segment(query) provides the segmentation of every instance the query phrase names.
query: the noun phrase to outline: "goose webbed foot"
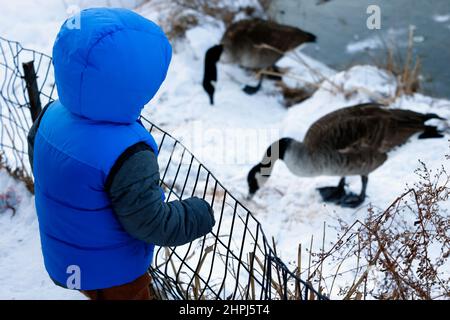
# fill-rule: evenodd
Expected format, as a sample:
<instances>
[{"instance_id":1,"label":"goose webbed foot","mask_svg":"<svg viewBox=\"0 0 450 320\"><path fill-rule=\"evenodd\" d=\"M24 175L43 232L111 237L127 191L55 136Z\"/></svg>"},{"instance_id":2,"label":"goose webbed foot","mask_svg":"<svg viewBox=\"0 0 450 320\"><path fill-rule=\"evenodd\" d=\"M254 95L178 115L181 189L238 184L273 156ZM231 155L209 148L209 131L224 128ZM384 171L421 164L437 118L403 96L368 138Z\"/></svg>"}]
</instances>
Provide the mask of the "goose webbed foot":
<instances>
[{"instance_id":1,"label":"goose webbed foot","mask_svg":"<svg viewBox=\"0 0 450 320\"><path fill-rule=\"evenodd\" d=\"M338 202L339 205L345 208L355 208L361 205L365 200L366 196L366 192L368 181L368 177L366 176L361 176L362 186L361 193L358 195L350 192L343 196Z\"/></svg>"},{"instance_id":2,"label":"goose webbed foot","mask_svg":"<svg viewBox=\"0 0 450 320\"><path fill-rule=\"evenodd\" d=\"M258 92L260 88L258 86L254 86L246 85L243 89L244 92L249 95L253 95L257 93Z\"/></svg>"},{"instance_id":3,"label":"goose webbed foot","mask_svg":"<svg viewBox=\"0 0 450 320\"><path fill-rule=\"evenodd\" d=\"M244 92L249 95L253 95L257 93L261 88L262 86L262 82L263 78L262 75L257 85L255 86L246 85L243 89Z\"/></svg>"},{"instance_id":4,"label":"goose webbed foot","mask_svg":"<svg viewBox=\"0 0 450 320\"><path fill-rule=\"evenodd\" d=\"M342 198L346 196L345 189L345 178L342 178L340 181L338 186L334 187L325 187L319 188L317 189L322 197L323 201L328 202L338 203Z\"/></svg>"},{"instance_id":5,"label":"goose webbed foot","mask_svg":"<svg viewBox=\"0 0 450 320\"><path fill-rule=\"evenodd\" d=\"M353 193L349 193L345 195L338 201L338 203L339 205L345 208L355 208L359 206L363 203L365 199L365 195L358 195Z\"/></svg>"}]
</instances>

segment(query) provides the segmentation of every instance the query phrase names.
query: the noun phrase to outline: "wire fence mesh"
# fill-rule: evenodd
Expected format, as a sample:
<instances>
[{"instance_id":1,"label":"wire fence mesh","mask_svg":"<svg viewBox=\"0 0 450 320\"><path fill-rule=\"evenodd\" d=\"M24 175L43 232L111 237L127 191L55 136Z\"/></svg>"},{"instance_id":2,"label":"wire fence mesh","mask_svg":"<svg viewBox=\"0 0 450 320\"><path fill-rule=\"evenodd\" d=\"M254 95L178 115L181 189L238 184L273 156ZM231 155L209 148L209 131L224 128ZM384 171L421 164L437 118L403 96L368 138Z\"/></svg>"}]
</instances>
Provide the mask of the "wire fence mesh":
<instances>
[{"instance_id":1,"label":"wire fence mesh","mask_svg":"<svg viewBox=\"0 0 450 320\"><path fill-rule=\"evenodd\" d=\"M32 122L30 103L27 85L25 79L24 64L32 62L33 70L40 81L41 85L37 87L41 103L47 103L53 99L55 95L55 87L52 78L52 70L51 57L33 50L25 49L17 42L8 40L0 37L0 144L1 148L0 153L0 157L2 164L21 177L31 179L31 174L28 162L27 149L27 134Z\"/></svg>"},{"instance_id":2,"label":"wire fence mesh","mask_svg":"<svg viewBox=\"0 0 450 320\"><path fill-rule=\"evenodd\" d=\"M158 143L160 151L158 159L161 173L161 186L165 192L167 201L178 200L193 196L201 197L210 203L215 212L216 224L212 233L185 246L157 248L153 265L149 270L153 277L156 293L160 299L187 299L191 300L227 299L246 300L293 299L306 300L327 298L315 290L311 284L302 280L296 270L292 271L278 258L277 254L265 235L261 225L251 212L236 199L194 155L175 138L147 119L142 118L143 123ZM1 60L0 65L1 96L0 103L1 124L0 139L0 155L4 164L13 171L21 172L24 177L32 177L27 158L27 133L40 106L56 99L51 57L41 53L23 48L18 42L10 41L0 37Z\"/></svg>"}]
</instances>

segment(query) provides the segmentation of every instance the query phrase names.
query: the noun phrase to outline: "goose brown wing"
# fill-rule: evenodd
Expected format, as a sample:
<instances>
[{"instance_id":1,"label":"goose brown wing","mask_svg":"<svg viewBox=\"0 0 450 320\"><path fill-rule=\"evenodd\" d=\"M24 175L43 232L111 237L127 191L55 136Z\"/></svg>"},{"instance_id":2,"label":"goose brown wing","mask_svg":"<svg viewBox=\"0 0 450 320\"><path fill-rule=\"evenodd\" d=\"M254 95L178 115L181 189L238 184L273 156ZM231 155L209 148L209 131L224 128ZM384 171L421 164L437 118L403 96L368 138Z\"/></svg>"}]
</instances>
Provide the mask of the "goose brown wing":
<instances>
[{"instance_id":1,"label":"goose brown wing","mask_svg":"<svg viewBox=\"0 0 450 320\"><path fill-rule=\"evenodd\" d=\"M384 119L372 116L360 117L348 116L335 118L331 121L326 121L327 119L323 118L311 126L306 135L304 141L305 145L311 149L326 149L330 151L336 151L341 153L384 152L384 140L385 132Z\"/></svg>"},{"instance_id":2,"label":"goose brown wing","mask_svg":"<svg viewBox=\"0 0 450 320\"><path fill-rule=\"evenodd\" d=\"M385 109L375 105L365 105L361 108L354 107L350 112L352 117L356 117L366 129L359 128L365 135L364 140L372 143L374 148L376 147L379 152L386 152L396 147L404 144L412 135L425 129L426 115L409 110L399 109ZM358 121L350 118L350 122Z\"/></svg>"},{"instance_id":3,"label":"goose brown wing","mask_svg":"<svg viewBox=\"0 0 450 320\"><path fill-rule=\"evenodd\" d=\"M266 44L267 45L275 48L282 52L290 51L303 43L315 41L315 36L309 33L294 27L283 25L270 21L259 19L253 19L249 20L241 20L231 25L227 30L223 38L223 42L228 42L235 46L243 45L251 43L254 46Z\"/></svg>"},{"instance_id":4,"label":"goose brown wing","mask_svg":"<svg viewBox=\"0 0 450 320\"><path fill-rule=\"evenodd\" d=\"M408 139L413 135L426 129L425 122L428 118L423 114L408 110L398 109L389 109L390 117L389 126L386 126L386 137L384 143L385 148L389 150L393 148L401 145L407 142Z\"/></svg>"},{"instance_id":5,"label":"goose brown wing","mask_svg":"<svg viewBox=\"0 0 450 320\"><path fill-rule=\"evenodd\" d=\"M378 105L368 104L359 106L344 108L331 113L321 118L312 125L305 136L304 143L310 148L325 148L343 153L359 153L363 152L374 153L372 152L384 153L404 143L415 133L423 130L423 115L411 111L391 109L383 109Z\"/></svg>"}]
</instances>

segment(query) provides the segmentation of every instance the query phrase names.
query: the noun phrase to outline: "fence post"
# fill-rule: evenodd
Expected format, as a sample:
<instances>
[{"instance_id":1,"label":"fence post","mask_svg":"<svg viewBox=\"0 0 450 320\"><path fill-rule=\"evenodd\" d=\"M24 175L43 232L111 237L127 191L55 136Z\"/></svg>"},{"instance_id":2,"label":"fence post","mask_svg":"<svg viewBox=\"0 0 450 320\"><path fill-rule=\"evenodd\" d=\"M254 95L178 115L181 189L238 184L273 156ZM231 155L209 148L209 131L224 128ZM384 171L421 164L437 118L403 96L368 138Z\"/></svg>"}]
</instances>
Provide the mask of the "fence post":
<instances>
[{"instance_id":1,"label":"fence post","mask_svg":"<svg viewBox=\"0 0 450 320\"><path fill-rule=\"evenodd\" d=\"M37 119L42 109L40 98L40 94L37 82L37 77L34 65L34 60L29 62L23 63L24 77L28 94L30 106L30 111L33 123Z\"/></svg>"}]
</instances>

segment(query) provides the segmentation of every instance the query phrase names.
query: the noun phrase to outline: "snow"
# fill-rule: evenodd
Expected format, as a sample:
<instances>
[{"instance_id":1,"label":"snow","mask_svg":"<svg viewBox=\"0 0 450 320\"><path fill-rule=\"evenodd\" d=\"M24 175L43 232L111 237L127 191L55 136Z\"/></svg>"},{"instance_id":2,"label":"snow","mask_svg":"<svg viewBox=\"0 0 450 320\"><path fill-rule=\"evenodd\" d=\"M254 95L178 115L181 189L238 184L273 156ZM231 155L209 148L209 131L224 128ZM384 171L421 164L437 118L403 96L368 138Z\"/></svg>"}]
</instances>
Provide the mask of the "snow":
<instances>
[{"instance_id":1,"label":"snow","mask_svg":"<svg viewBox=\"0 0 450 320\"><path fill-rule=\"evenodd\" d=\"M142 3L144 0L21 0L11 1L1 0L0 3L1 20L0 25L0 34L21 43L26 47L51 55L53 42L62 23L70 16L78 10L90 7L99 7L107 5L131 8Z\"/></svg>"},{"instance_id":2,"label":"snow","mask_svg":"<svg viewBox=\"0 0 450 320\"><path fill-rule=\"evenodd\" d=\"M19 183L7 174L5 170L1 168L0 173L0 193L4 193L7 190L12 190L17 196L19 200L14 217L12 209L0 214L0 300L9 299L84 299L80 293L63 289L54 285L47 275L44 267L43 260L40 248L40 241L34 203L34 198L22 183Z\"/></svg>"},{"instance_id":3,"label":"snow","mask_svg":"<svg viewBox=\"0 0 450 320\"><path fill-rule=\"evenodd\" d=\"M447 14L443 15L434 15L433 18L434 21L440 23L444 23L450 21L450 14Z\"/></svg>"},{"instance_id":4,"label":"snow","mask_svg":"<svg viewBox=\"0 0 450 320\"><path fill-rule=\"evenodd\" d=\"M267 237L275 237L278 252L287 263L296 260L298 243L308 246L311 236L320 240L324 221L329 226L335 226L339 217L349 223L366 216L369 203L383 209L418 179L414 172L420 159L432 169L438 169L443 164L449 170L449 163L444 159L448 151L448 139L418 140L414 137L410 142L390 153L388 161L369 176L368 199L357 211L323 203L316 191L318 187L337 184L337 177L300 178L292 175L283 163L278 162L271 178L251 201L244 200L247 194L246 177L250 168L260 160L268 145L276 139L286 136L302 140L309 126L320 117L336 109L381 98L391 97L396 89L396 79L374 66L355 66L348 70L337 72L297 50L281 60L279 66L290 69L286 82L291 86L301 86L306 83L318 84L321 79L327 79L311 98L287 110L281 103L281 96L271 81L264 82L262 92L250 97L241 91L242 85L257 82L253 75L233 65L219 64L219 78L216 89L216 105L212 106L202 88L203 55L206 49L218 42L223 31L223 25L214 21L188 30L185 39L174 44L174 55L167 79L157 96L144 110L144 115L179 139L216 175L226 187L252 211L261 222ZM0 192L12 187L20 193L21 203L14 218L8 213L0 215L0 299L84 299L79 293L57 288L49 279L44 269L40 249L38 227L33 198L24 187L0 171ZM0 0L1 15L0 24L0 35L22 42L24 46L50 53L53 40L61 23L67 16L64 1ZM401 97L392 102L393 107L436 113L445 118L450 118L450 102L416 94L409 97ZM353 52L382 45L377 39L371 38L349 45L347 51ZM357 177L349 177L349 189L359 192L361 180ZM145 15L154 19L158 17L150 5L138 9ZM326 240L331 241L335 235L334 228L328 228ZM450 204L446 203L443 209L450 210ZM390 31L394 38L399 32ZM17 23L18 16L25 23Z\"/></svg>"},{"instance_id":5,"label":"snow","mask_svg":"<svg viewBox=\"0 0 450 320\"><path fill-rule=\"evenodd\" d=\"M384 48L394 44L396 48L404 45L407 43L405 41L400 39L405 39L408 32L407 29L399 28L401 29L395 29L389 28L387 31L377 35L368 37L364 39L355 41L348 44L346 48L348 53L357 53L363 51Z\"/></svg>"}]
</instances>

